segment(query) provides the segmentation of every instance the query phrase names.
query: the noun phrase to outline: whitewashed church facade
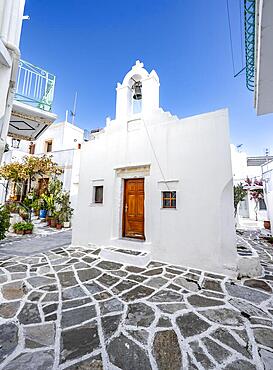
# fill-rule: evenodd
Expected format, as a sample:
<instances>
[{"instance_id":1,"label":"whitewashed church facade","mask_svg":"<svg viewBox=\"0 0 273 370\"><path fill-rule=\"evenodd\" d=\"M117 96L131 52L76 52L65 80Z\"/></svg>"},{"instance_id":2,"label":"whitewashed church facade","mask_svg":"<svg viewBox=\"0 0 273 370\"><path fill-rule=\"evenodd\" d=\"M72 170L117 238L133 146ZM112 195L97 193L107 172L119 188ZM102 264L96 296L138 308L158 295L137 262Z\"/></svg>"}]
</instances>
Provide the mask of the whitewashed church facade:
<instances>
[{"instance_id":1,"label":"whitewashed church facade","mask_svg":"<svg viewBox=\"0 0 273 370\"><path fill-rule=\"evenodd\" d=\"M149 73L138 60L125 77L122 83L117 85L116 108L116 116L114 120L107 119L105 128L94 135L82 148L77 211L74 218L73 237L73 245L87 245L92 243L104 246L113 246L147 252L152 259L206 269L234 275L236 268L235 234L233 212L232 175L229 140L228 111L224 109L181 119L166 112L159 105L159 78L154 70Z\"/></svg>"}]
</instances>

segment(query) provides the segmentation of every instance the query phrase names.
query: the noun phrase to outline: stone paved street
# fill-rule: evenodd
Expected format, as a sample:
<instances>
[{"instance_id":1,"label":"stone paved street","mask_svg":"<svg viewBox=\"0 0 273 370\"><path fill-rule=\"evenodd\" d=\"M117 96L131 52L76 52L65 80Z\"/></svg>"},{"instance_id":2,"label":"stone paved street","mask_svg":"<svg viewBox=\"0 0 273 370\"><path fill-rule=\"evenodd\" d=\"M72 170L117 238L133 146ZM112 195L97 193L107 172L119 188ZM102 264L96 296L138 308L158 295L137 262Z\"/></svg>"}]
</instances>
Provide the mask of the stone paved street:
<instances>
[{"instance_id":1,"label":"stone paved street","mask_svg":"<svg viewBox=\"0 0 273 370\"><path fill-rule=\"evenodd\" d=\"M0 242L0 255L10 255L14 254L19 255L31 255L49 250L57 247L70 245L72 233L71 230L54 231L52 232L50 228L46 229L50 232L45 235L28 235L12 237L9 237L1 241Z\"/></svg>"},{"instance_id":2,"label":"stone paved street","mask_svg":"<svg viewBox=\"0 0 273 370\"><path fill-rule=\"evenodd\" d=\"M99 256L100 249L73 247L59 247L53 250L30 256L0 256L0 370L47 369L118 369L135 370L158 369L162 370L177 369L221 369L232 370L273 369L273 301L272 297L273 279L273 247L258 239L256 232L245 232L242 236L260 255L265 274L260 278L235 281L222 275L154 262L145 269L102 260Z\"/></svg>"}]
</instances>

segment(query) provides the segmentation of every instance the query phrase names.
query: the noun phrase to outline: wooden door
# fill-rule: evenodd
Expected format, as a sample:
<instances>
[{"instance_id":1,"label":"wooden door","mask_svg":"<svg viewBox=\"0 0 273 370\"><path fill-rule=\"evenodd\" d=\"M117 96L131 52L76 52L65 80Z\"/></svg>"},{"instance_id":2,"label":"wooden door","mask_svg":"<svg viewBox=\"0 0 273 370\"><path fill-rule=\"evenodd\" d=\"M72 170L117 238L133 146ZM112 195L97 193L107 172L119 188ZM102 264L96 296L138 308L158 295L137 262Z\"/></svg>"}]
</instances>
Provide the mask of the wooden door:
<instances>
[{"instance_id":1,"label":"wooden door","mask_svg":"<svg viewBox=\"0 0 273 370\"><path fill-rule=\"evenodd\" d=\"M145 240L144 231L144 179L142 178L140 179L131 179L125 180L124 189L124 198L123 221L123 236L128 237L140 239Z\"/></svg>"},{"instance_id":2,"label":"wooden door","mask_svg":"<svg viewBox=\"0 0 273 370\"><path fill-rule=\"evenodd\" d=\"M43 178L38 180L38 195L41 196L43 194L47 192L47 191L49 180L48 178Z\"/></svg>"}]
</instances>

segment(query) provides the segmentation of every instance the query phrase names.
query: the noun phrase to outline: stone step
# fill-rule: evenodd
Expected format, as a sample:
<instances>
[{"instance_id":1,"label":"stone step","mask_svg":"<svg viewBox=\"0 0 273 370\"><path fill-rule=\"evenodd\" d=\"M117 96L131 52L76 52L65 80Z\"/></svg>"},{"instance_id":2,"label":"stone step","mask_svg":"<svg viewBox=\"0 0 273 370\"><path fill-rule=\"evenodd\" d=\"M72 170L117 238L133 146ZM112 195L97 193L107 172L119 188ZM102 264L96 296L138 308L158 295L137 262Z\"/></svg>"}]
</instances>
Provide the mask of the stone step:
<instances>
[{"instance_id":1,"label":"stone step","mask_svg":"<svg viewBox=\"0 0 273 370\"><path fill-rule=\"evenodd\" d=\"M140 267L144 267L148 265L151 260L151 253L147 251L142 251L131 249L127 249L114 246L108 246L102 248L100 253L100 257L106 260L117 262L119 263L132 265Z\"/></svg>"}]
</instances>

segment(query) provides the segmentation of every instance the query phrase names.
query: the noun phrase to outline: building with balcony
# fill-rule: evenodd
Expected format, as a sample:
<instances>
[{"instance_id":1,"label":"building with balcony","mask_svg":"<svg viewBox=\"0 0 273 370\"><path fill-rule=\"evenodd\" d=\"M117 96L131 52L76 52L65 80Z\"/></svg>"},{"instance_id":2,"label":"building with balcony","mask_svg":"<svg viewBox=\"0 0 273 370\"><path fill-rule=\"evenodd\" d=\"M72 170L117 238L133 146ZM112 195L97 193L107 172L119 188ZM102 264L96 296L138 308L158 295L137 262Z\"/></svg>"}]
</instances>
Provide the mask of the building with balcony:
<instances>
[{"instance_id":1,"label":"building with balcony","mask_svg":"<svg viewBox=\"0 0 273 370\"><path fill-rule=\"evenodd\" d=\"M80 158L80 152L81 146L84 140L84 130L66 121L52 124L47 130L40 134L39 138L30 142L26 140L19 140L11 136L8 136L7 141L9 147L8 151L4 153L2 163L20 162L24 156L34 155L39 156L46 155L51 156L53 161L57 163L63 170L63 174L60 175L60 179L63 183L63 190L70 192L71 207L76 208L78 189L79 176ZM11 191L11 187L7 188L7 182L0 179L0 203L4 203L8 198ZM42 186L37 179L36 187ZM19 193L22 189L18 189Z\"/></svg>"},{"instance_id":2,"label":"building with balcony","mask_svg":"<svg viewBox=\"0 0 273 370\"><path fill-rule=\"evenodd\" d=\"M16 86L11 115L8 131L8 135L16 138L33 141L37 140L45 131L57 118L56 114L52 113L52 105L54 96L55 80L55 76L41 68L23 60L20 60L19 63Z\"/></svg>"},{"instance_id":3,"label":"building with balcony","mask_svg":"<svg viewBox=\"0 0 273 370\"><path fill-rule=\"evenodd\" d=\"M249 90L254 91L254 106L258 115L273 113L273 49L272 45L273 35L273 0L244 0L245 10L245 42L246 64L246 83Z\"/></svg>"},{"instance_id":4,"label":"building with balcony","mask_svg":"<svg viewBox=\"0 0 273 370\"><path fill-rule=\"evenodd\" d=\"M55 76L40 68L20 59L20 52L19 47L21 32L22 22L24 18L24 12L25 0L1 0L0 5L0 111L0 163L2 158L6 142L6 138L8 134L14 138L28 140L37 140L42 133L55 121L57 117L52 111L52 104L54 95L55 81Z\"/></svg>"}]
</instances>

